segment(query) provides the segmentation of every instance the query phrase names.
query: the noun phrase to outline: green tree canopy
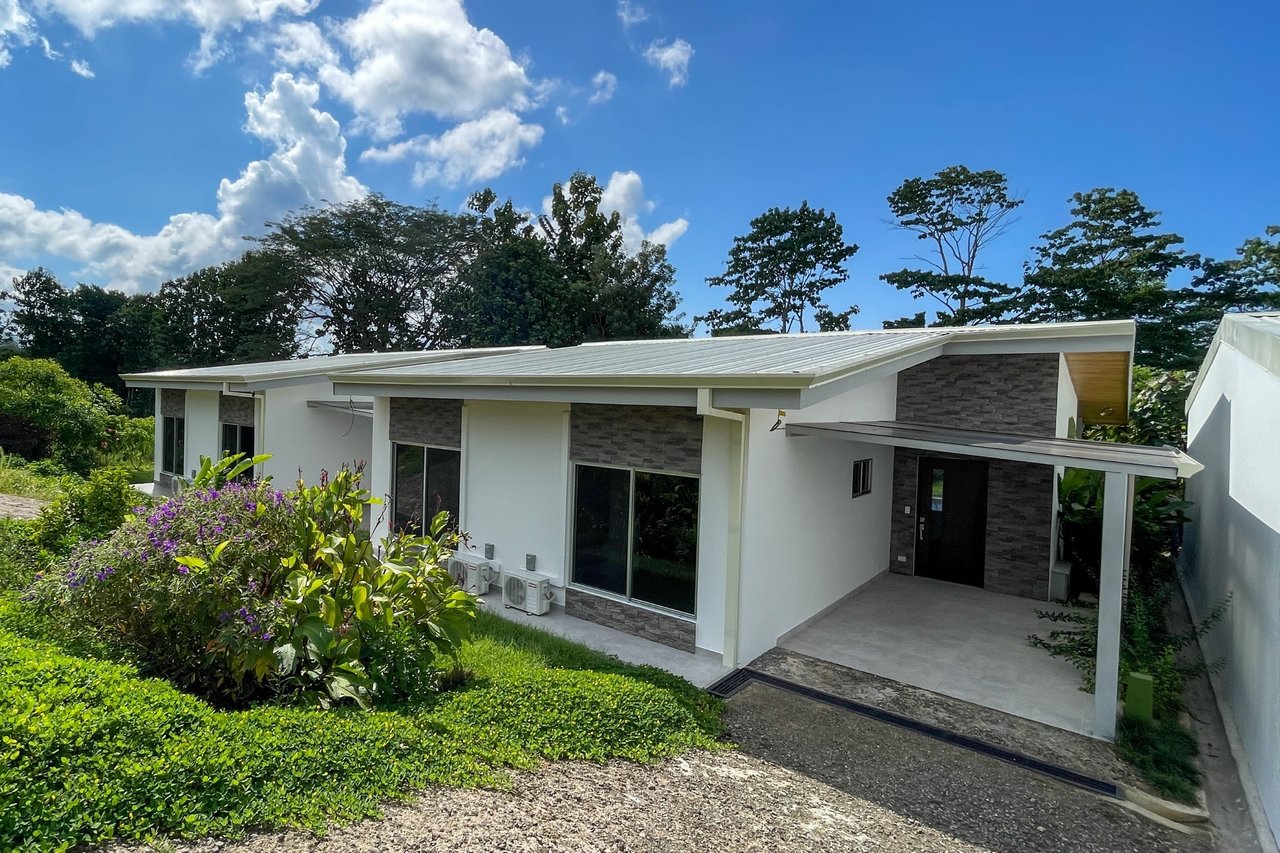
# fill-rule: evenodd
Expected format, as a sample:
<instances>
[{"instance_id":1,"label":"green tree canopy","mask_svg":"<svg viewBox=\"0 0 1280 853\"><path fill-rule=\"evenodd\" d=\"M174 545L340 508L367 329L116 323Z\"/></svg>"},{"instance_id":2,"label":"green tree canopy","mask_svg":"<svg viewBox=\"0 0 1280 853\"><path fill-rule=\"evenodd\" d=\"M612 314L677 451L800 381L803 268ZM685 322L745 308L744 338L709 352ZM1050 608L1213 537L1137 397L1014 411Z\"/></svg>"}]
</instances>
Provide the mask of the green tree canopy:
<instances>
[{"instance_id":1,"label":"green tree canopy","mask_svg":"<svg viewBox=\"0 0 1280 853\"><path fill-rule=\"evenodd\" d=\"M121 399L105 386L89 384L74 378L54 360L12 357L0 362L0 445L7 451L38 458L49 456L71 469L83 473L99 462L107 442L111 416L122 410Z\"/></svg>"},{"instance_id":2,"label":"green tree canopy","mask_svg":"<svg viewBox=\"0 0 1280 853\"><path fill-rule=\"evenodd\" d=\"M1160 214L1145 207L1135 192L1126 189L1100 188L1073 195L1072 223L1043 235L1041 244L1033 249L1033 259L1025 265L1024 288L1013 303L1019 319L1034 322L1057 322L1079 320L1134 319L1139 323L1135 356L1139 363L1155 366L1176 366L1185 355L1187 337L1180 327L1175 294L1168 286L1174 273L1193 270L1199 259L1182 250L1183 238L1174 233L1161 231Z\"/></svg>"},{"instance_id":3,"label":"green tree canopy","mask_svg":"<svg viewBox=\"0 0 1280 853\"><path fill-rule=\"evenodd\" d=\"M806 331L806 315L811 311L817 326L823 330L848 329L850 317L858 311L857 305L840 312L833 312L822 299L825 292L849 279L845 263L859 250L857 245L844 242L843 230L834 213L810 206L806 200L799 208L772 208L750 221L750 233L735 238L724 273L706 280L711 286L731 288L727 300L731 308L713 310L694 319L708 324L714 334L772 330L784 332Z\"/></svg>"},{"instance_id":4,"label":"green tree canopy","mask_svg":"<svg viewBox=\"0 0 1280 853\"><path fill-rule=\"evenodd\" d=\"M989 322L999 319L1005 311L1004 301L1017 289L979 276L981 251L1004 233L1012 222L1010 215L1024 200L1009 196L1006 175L994 170L972 171L961 164L941 170L930 178L911 178L903 182L887 199L895 226L915 234L925 245L924 253L915 257L930 269L904 269L879 276L883 280L918 299L927 296L936 303L937 325L964 325ZM917 318L902 318L913 326ZM902 327L901 320L892 327L886 322L886 328Z\"/></svg>"},{"instance_id":5,"label":"green tree canopy","mask_svg":"<svg viewBox=\"0 0 1280 853\"><path fill-rule=\"evenodd\" d=\"M271 230L257 241L262 254L274 262L286 265L302 286L299 315L305 333L340 353L432 348L455 344L456 336L446 322L448 305L453 304L461 273L478 251L478 224L474 215L449 213L435 206L417 207L393 202L375 193L360 199L322 208L307 207L269 225Z\"/></svg>"}]
</instances>

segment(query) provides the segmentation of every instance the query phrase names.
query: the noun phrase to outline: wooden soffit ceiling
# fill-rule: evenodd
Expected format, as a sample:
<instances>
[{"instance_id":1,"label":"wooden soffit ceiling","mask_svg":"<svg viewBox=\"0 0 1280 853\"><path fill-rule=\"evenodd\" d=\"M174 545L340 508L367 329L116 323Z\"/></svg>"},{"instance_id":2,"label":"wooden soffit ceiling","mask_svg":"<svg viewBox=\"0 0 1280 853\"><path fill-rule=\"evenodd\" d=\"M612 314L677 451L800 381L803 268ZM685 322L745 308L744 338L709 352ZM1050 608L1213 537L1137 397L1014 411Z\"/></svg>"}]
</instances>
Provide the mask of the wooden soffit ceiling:
<instances>
[{"instance_id":1,"label":"wooden soffit ceiling","mask_svg":"<svg viewBox=\"0 0 1280 853\"><path fill-rule=\"evenodd\" d=\"M1130 352L1078 352L1065 354L1068 369L1078 397L1080 418L1087 423L1110 425L1127 423L1130 376Z\"/></svg>"}]
</instances>

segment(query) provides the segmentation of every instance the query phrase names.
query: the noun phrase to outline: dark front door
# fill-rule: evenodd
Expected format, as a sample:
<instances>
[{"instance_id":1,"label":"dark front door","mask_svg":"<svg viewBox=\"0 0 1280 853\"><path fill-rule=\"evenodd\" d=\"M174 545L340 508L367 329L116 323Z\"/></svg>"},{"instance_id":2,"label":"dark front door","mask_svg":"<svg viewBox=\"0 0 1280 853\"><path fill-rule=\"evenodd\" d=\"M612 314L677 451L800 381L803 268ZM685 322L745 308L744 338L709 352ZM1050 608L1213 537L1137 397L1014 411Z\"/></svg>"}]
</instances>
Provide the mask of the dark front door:
<instances>
[{"instance_id":1,"label":"dark front door","mask_svg":"<svg viewBox=\"0 0 1280 853\"><path fill-rule=\"evenodd\" d=\"M918 502L916 536L916 575L982 587L984 583L984 562L987 503L987 461L928 457L919 458Z\"/></svg>"}]
</instances>

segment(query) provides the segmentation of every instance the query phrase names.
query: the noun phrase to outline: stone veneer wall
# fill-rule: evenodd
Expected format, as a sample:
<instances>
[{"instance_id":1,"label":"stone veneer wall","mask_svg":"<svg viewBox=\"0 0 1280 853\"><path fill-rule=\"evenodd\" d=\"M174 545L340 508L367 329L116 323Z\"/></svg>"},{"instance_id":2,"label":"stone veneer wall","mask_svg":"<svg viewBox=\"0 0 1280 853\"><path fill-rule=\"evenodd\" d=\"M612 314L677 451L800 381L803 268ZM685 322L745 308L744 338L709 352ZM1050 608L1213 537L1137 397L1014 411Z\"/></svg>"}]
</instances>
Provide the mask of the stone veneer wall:
<instances>
[{"instance_id":1,"label":"stone veneer wall","mask_svg":"<svg viewBox=\"0 0 1280 853\"><path fill-rule=\"evenodd\" d=\"M687 652L695 652L696 623L569 587L565 592L565 612L570 615L610 627L628 634L659 643Z\"/></svg>"},{"instance_id":2,"label":"stone veneer wall","mask_svg":"<svg viewBox=\"0 0 1280 853\"><path fill-rule=\"evenodd\" d=\"M576 462L606 464L685 474L700 474L703 424L702 418L690 409L670 407L593 404L574 404L571 408L570 433L570 459ZM569 587L566 591L565 613L692 653L695 648L695 623L611 598Z\"/></svg>"},{"instance_id":3,"label":"stone veneer wall","mask_svg":"<svg viewBox=\"0 0 1280 853\"><path fill-rule=\"evenodd\" d=\"M966 355L941 356L898 374L897 420L938 426L1020 433L1053 437L1055 429L1060 357L1056 354ZM991 591L1045 600L1048 594L1048 556L1051 550L1053 470L1051 466L989 459L984 588ZM890 570L901 573L914 574L919 452L899 448L895 450L891 535ZM902 511L907 505L913 509L910 516Z\"/></svg>"},{"instance_id":4,"label":"stone veneer wall","mask_svg":"<svg viewBox=\"0 0 1280 853\"><path fill-rule=\"evenodd\" d=\"M690 474L700 473L703 419L690 409L672 407L589 404L574 404L571 409L570 458L579 462L607 464Z\"/></svg>"},{"instance_id":5,"label":"stone veneer wall","mask_svg":"<svg viewBox=\"0 0 1280 853\"><path fill-rule=\"evenodd\" d=\"M940 356L898 374L897 407L897 421L967 429L981 429L1052 437L1055 433L1060 356L1056 353Z\"/></svg>"},{"instance_id":6,"label":"stone veneer wall","mask_svg":"<svg viewBox=\"0 0 1280 853\"><path fill-rule=\"evenodd\" d=\"M179 389L160 389L161 417L185 417L185 390Z\"/></svg>"},{"instance_id":7,"label":"stone veneer wall","mask_svg":"<svg viewBox=\"0 0 1280 853\"><path fill-rule=\"evenodd\" d=\"M254 427L254 400L251 398L232 396L220 394L219 401L219 419L220 423L232 424L242 426Z\"/></svg>"},{"instance_id":8,"label":"stone veneer wall","mask_svg":"<svg viewBox=\"0 0 1280 853\"><path fill-rule=\"evenodd\" d=\"M393 441L430 445L452 448L460 448L462 443L462 400L411 398L392 398L390 402L389 438Z\"/></svg>"}]
</instances>

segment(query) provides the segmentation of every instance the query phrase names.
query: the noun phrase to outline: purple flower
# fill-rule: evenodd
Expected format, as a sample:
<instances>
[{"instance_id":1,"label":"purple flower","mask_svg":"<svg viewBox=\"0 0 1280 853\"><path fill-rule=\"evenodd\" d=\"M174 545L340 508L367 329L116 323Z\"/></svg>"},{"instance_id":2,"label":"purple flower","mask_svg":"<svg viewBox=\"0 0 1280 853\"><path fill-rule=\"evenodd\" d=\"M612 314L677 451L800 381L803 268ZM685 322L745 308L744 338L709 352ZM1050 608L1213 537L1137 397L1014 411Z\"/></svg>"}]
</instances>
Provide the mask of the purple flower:
<instances>
[{"instance_id":1,"label":"purple flower","mask_svg":"<svg viewBox=\"0 0 1280 853\"><path fill-rule=\"evenodd\" d=\"M262 633L261 639L265 642L269 641L273 639L273 635L270 631Z\"/></svg>"},{"instance_id":2,"label":"purple flower","mask_svg":"<svg viewBox=\"0 0 1280 853\"><path fill-rule=\"evenodd\" d=\"M190 571L189 567L183 564L178 564L177 572L182 575L188 575Z\"/></svg>"}]
</instances>

